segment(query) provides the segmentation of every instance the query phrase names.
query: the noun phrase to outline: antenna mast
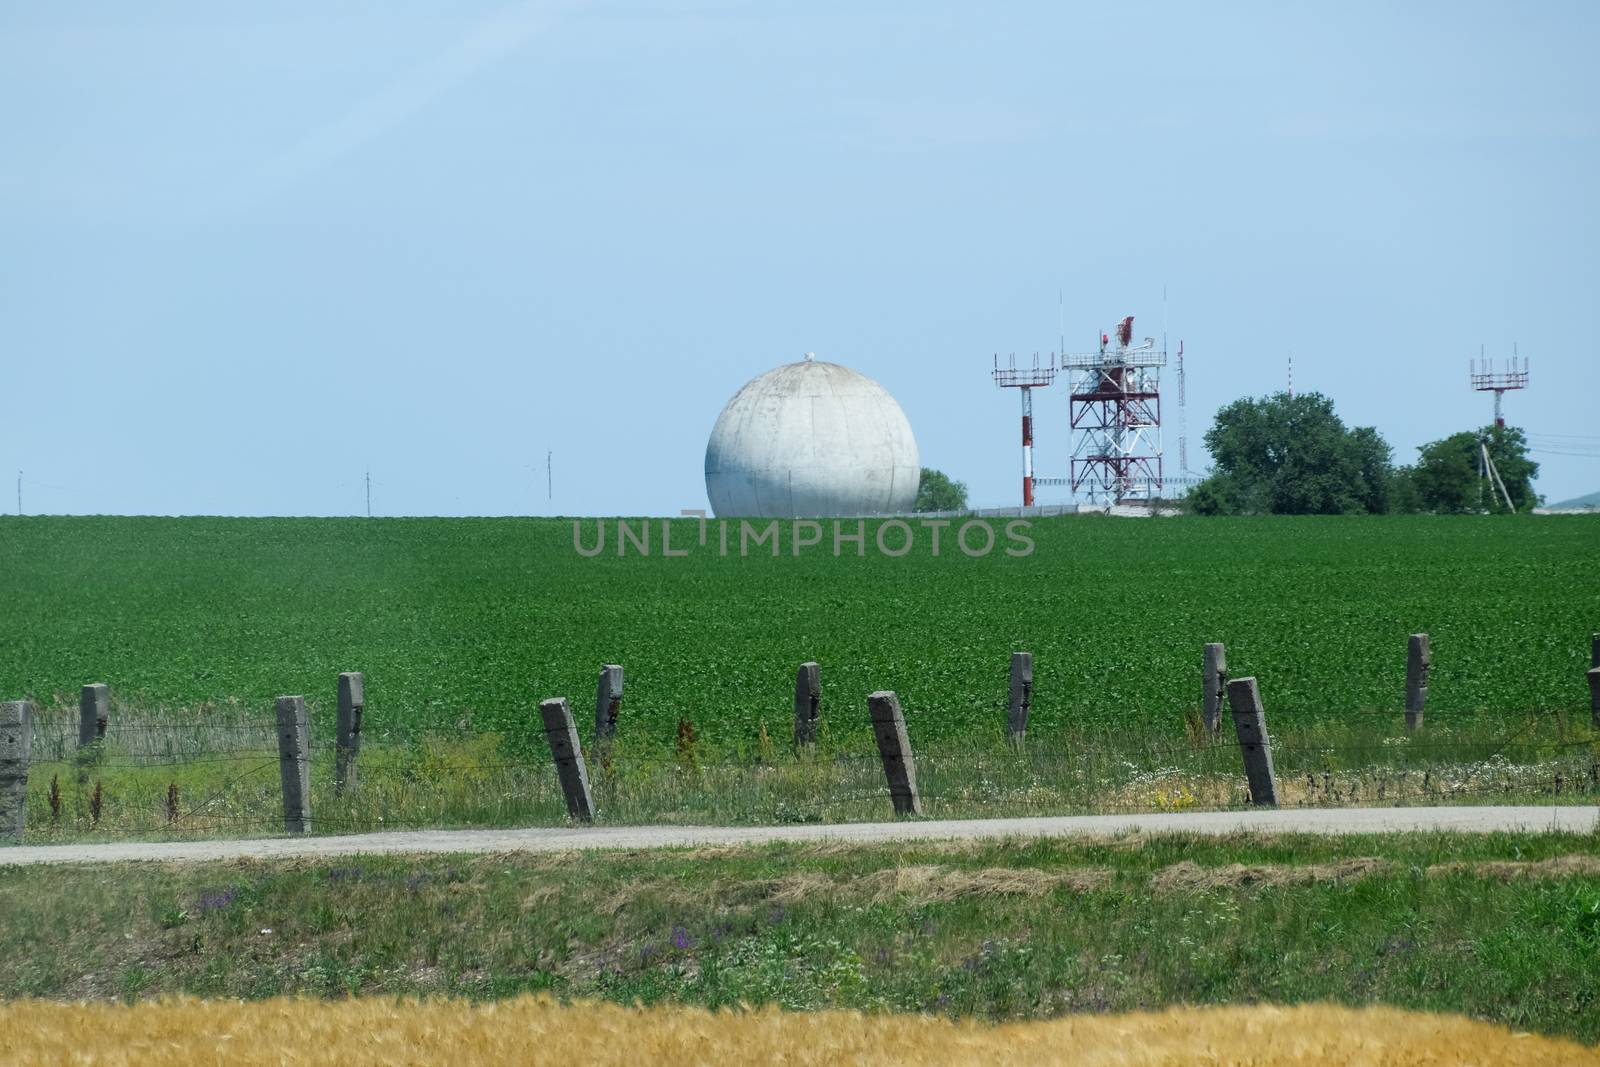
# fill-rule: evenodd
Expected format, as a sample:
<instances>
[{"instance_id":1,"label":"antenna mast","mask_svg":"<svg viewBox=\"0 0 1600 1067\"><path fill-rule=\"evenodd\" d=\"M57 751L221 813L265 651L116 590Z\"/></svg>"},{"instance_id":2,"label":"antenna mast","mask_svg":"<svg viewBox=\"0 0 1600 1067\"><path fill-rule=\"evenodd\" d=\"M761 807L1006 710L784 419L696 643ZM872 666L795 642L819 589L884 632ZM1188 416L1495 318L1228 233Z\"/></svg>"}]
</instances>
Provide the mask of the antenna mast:
<instances>
[{"instance_id":1,"label":"antenna mast","mask_svg":"<svg viewBox=\"0 0 1600 1067\"><path fill-rule=\"evenodd\" d=\"M1032 388L1048 386L1054 381L1057 371L1055 355L1051 355L1048 365L1041 365L1036 353L1031 368L1018 369L1014 355L1009 358L1008 368L999 368L997 353L994 358L992 377L998 387L1019 389L1021 403L1021 414L1023 477L1022 494L1024 508L1034 505L1034 490Z\"/></svg>"},{"instance_id":2,"label":"antenna mast","mask_svg":"<svg viewBox=\"0 0 1600 1067\"><path fill-rule=\"evenodd\" d=\"M1179 428L1179 449L1180 475L1186 475L1189 469L1187 461L1186 410L1186 377L1184 359L1184 344L1181 339L1177 357Z\"/></svg>"},{"instance_id":3,"label":"antenna mast","mask_svg":"<svg viewBox=\"0 0 1600 1067\"><path fill-rule=\"evenodd\" d=\"M1502 429L1505 424L1502 411L1502 402L1504 392L1526 388L1529 383L1528 362L1520 360L1514 343L1514 354L1508 370L1496 373L1491 363L1482 355L1484 346L1480 346L1480 360L1469 362L1469 378L1471 386L1475 391L1489 391L1494 393L1494 425Z\"/></svg>"},{"instance_id":4,"label":"antenna mast","mask_svg":"<svg viewBox=\"0 0 1600 1067\"><path fill-rule=\"evenodd\" d=\"M1176 356L1178 397L1179 431L1179 453L1180 475L1188 474L1187 453L1185 376L1183 343L1180 339L1180 346ZM1168 317L1167 286L1163 284L1163 317L1162 350L1168 350Z\"/></svg>"}]
</instances>

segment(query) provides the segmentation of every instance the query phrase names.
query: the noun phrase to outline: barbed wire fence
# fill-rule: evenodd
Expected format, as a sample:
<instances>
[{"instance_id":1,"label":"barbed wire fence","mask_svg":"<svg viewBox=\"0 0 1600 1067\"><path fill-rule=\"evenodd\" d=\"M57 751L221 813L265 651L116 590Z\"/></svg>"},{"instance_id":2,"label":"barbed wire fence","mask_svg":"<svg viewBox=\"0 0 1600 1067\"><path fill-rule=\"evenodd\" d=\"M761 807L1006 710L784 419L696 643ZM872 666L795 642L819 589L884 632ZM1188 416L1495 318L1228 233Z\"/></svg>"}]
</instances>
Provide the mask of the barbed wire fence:
<instances>
[{"instance_id":1,"label":"barbed wire fence","mask_svg":"<svg viewBox=\"0 0 1600 1067\"><path fill-rule=\"evenodd\" d=\"M1591 647L1588 717L1566 709L1476 720L1474 732L1451 729L1456 713L1433 712L1432 729L1425 725L1427 642L1411 640L1404 712L1369 709L1342 713L1332 736L1326 723L1271 725L1270 700L1251 678L1228 678L1221 654L1203 657L1200 706L1184 711L1181 729L1156 737L1032 729L1032 661L1026 652L1013 655L1009 689L987 735L917 741L893 692L824 702L818 664L802 664L796 675L793 732L775 739L762 721L757 739L735 753L709 746L686 718L671 737L646 736L627 721L620 664L600 667L593 732L585 746L567 700L548 700L540 707L547 744L508 754L484 736L362 744L363 680L359 672L340 675L334 742L314 745L301 697L280 698L274 718L238 704L186 714L111 705L107 685L84 685L78 708L0 703L0 837L14 841L229 836L571 824L784 824L875 820L893 815L956 818L1229 810L1254 806L1333 807L1527 802L1600 803L1600 634ZM876 749L827 740L829 719L857 728L870 722Z\"/></svg>"}]
</instances>

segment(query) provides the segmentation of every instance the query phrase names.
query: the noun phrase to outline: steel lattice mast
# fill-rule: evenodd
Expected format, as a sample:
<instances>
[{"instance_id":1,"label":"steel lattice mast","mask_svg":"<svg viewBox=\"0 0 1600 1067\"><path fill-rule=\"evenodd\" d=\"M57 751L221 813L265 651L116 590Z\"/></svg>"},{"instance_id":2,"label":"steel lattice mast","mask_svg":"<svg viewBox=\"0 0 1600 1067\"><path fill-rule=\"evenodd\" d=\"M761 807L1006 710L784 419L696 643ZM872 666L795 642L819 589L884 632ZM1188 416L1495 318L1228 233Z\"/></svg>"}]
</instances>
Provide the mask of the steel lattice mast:
<instances>
[{"instance_id":1,"label":"steel lattice mast","mask_svg":"<svg viewBox=\"0 0 1600 1067\"><path fill-rule=\"evenodd\" d=\"M1166 364L1166 353L1149 337L1135 347L1132 336L1133 316L1125 317L1115 329L1115 339L1102 333L1098 352L1062 356L1062 368L1070 374L1069 422L1076 437L1071 463L1069 483L1074 496L1084 493L1091 502L1149 499L1163 487L1160 388L1160 368Z\"/></svg>"}]
</instances>

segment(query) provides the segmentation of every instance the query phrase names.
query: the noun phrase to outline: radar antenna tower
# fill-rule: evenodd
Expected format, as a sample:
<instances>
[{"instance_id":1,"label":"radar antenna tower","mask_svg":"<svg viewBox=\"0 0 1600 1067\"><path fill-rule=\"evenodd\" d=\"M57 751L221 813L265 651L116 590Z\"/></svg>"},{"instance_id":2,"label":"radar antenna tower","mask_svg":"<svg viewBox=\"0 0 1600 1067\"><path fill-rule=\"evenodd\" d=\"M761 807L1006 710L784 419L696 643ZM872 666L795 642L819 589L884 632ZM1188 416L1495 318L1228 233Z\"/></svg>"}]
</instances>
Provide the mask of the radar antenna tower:
<instances>
[{"instance_id":1,"label":"radar antenna tower","mask_svg":"<svg viewBox=\"0 0 1600 1067\"><path fill-rule=\"evenodd\" d=\"M1069 423L1077 438L1072 454L1069 483L1074 496L1086 495L1091 502L1121 503L1133 500L1147 500L1159 494L1163 484L1159 370L1166 364L1167 352L1147 336L1137 346L1133 341L1133 316L1127 316L1109 333L1101 333L1097 352L1063 355L1060 366L1070 374Z\"/></svg>"}]
</instances>

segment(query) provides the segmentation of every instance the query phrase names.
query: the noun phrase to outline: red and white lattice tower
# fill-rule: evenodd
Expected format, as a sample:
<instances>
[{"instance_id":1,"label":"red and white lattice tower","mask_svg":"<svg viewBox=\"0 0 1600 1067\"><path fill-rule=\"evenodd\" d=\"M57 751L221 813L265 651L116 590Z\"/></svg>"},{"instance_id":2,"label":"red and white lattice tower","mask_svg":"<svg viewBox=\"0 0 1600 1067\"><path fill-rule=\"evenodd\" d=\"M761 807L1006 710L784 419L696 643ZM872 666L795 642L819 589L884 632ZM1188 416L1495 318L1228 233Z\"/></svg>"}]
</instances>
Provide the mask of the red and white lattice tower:
<instances>
[{"instance_id":1,"label":"red and white lattice tower","mask_svg":"<svg viewBox=\"0 0 1600 1067\"><path fill-rule=\"evenodd\" d=\"M1490 361L1484 358L1479 361L1471 361L1469 374L1472 388L1477 391L1492 391L1494 395L1494 414L1495 426L1503 428L1502 400L1504 392L1526 388L1529 382L1528 363L1514 355L1511 360L1509 370L1502 372L1495 372Z\"/></svg>"},{"instance_id":2,"label":"red and white lattice tower","mask_svg":"<svg viewBox=\"0 0 1600 1067\"><path fill-rule=\"evenodd\" d=\"M1021 422L1023 477L1023 506L1033 506L1034 500L1032 389L1052 384L1058 372L1053 355L1048 365L1041 365L1036 353L1031 368L1017 368L1014 355L1010 360L1007 368L999 368L996 354L992 376L998 387L1019 389L1021 399Z\"/></svg>"},{"instance_id":3,"label":"red and white lattice tower","mask_svg":"<svg viewBox=\"0 0 1600 1067\"><path fill-rule=\"evenodd\" d=\"M1166 364L1166 354L1150 337L1135 346L1132 334L1132 315L1119 322L1112 337L1102 333L1098 352L1062 356L1062 369L1070 373L1069 421L1075 437L1069 480L1073 496L1086 495L1090 501L1115 503L1157 496L1163 485L1160 392L1160 369Z\"/></svg>"}]
</instances>

